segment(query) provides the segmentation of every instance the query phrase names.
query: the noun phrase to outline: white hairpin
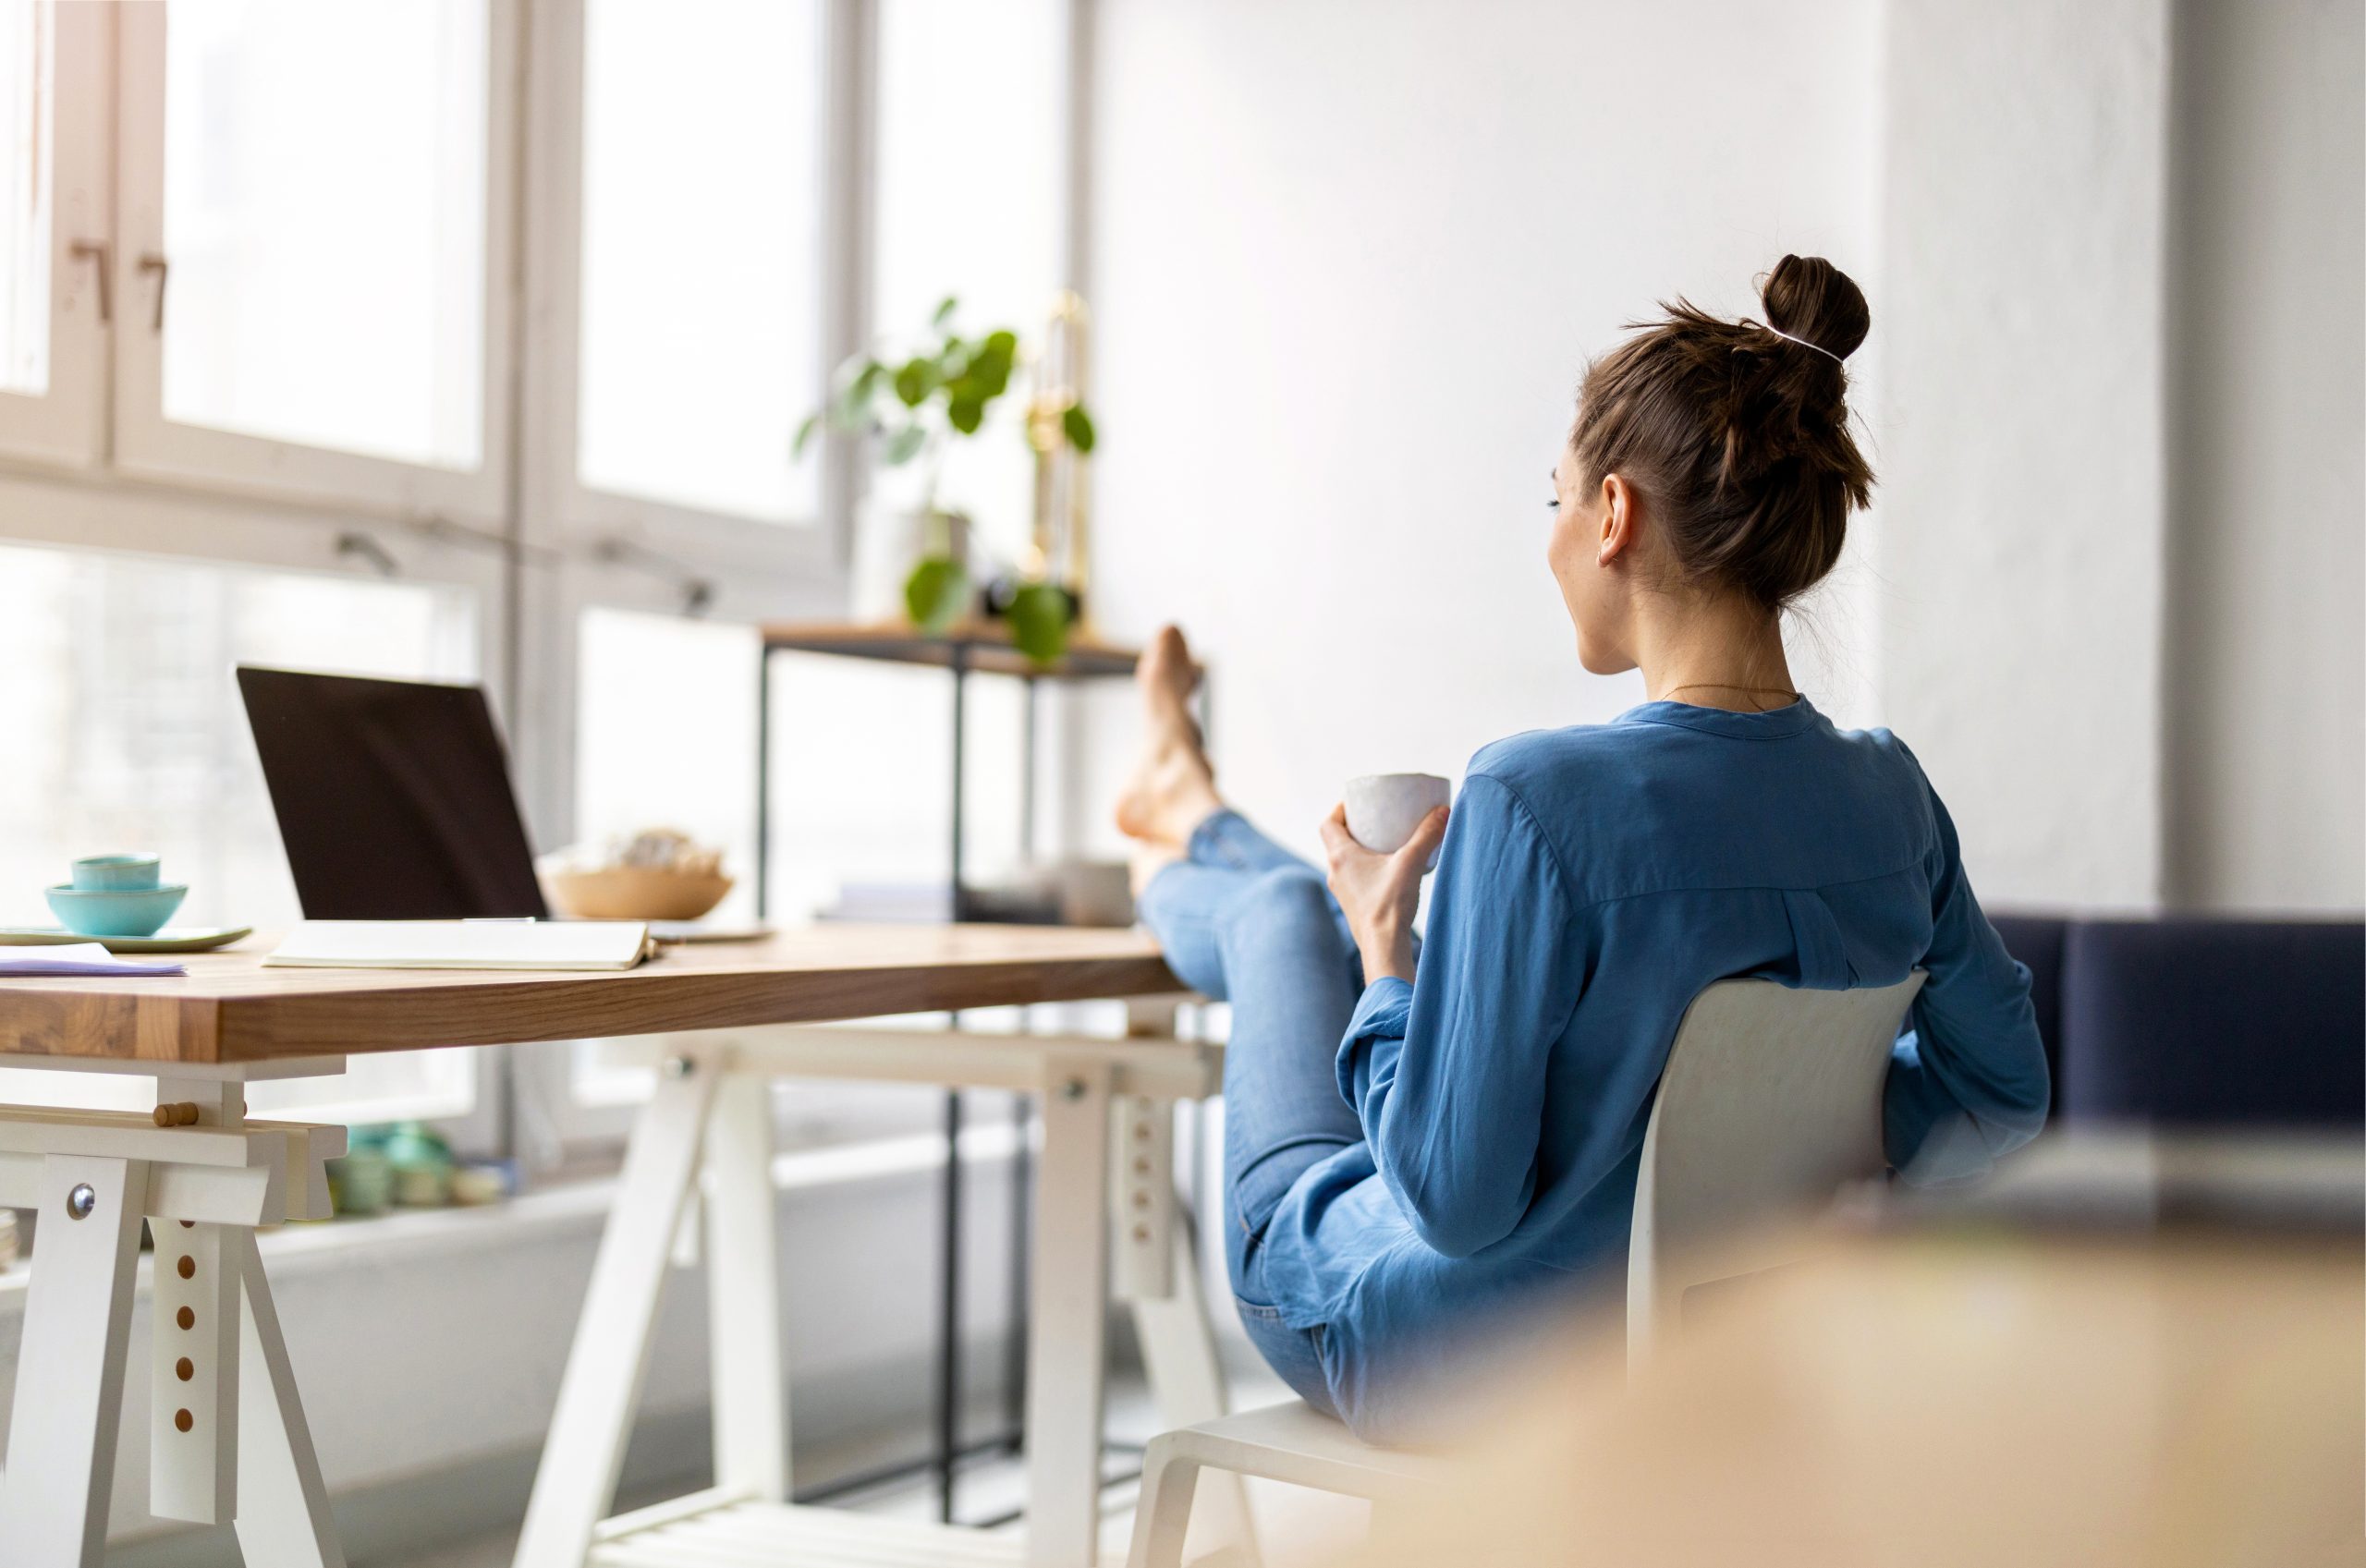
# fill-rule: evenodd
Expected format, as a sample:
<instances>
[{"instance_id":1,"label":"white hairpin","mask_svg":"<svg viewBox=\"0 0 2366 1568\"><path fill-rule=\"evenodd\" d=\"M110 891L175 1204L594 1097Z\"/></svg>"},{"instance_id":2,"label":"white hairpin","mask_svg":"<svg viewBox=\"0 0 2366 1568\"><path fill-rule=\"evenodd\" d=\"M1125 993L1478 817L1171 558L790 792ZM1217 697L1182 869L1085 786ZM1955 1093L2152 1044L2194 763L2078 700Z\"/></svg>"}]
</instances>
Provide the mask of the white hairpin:
<instances>
[{"instance_id":1,"label":"white hairpin","mask_svg":"<svg viewBox=\"0 0 2366 1568\"><path fill-rule=\"evenodd\" d=\"M1778 337L1805 347L1829 358L1836 364L1844 364L1844 358L1815 343L1785 332L1767 323L1760 323L1764 330Z\"/></svg>"}]
</instances>

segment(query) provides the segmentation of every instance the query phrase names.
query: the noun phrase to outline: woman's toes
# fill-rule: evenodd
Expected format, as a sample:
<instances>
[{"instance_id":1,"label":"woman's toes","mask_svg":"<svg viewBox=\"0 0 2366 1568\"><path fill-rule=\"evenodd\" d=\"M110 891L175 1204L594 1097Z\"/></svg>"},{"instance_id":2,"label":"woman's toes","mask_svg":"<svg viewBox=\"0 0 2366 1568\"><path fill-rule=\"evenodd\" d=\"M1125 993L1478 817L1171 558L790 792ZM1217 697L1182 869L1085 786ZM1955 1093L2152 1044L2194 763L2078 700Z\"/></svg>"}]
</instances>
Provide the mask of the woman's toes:
<instances>
[{"instance_id":1,"label":"woman's toes","mask_svg":"<svg viewBox=\"0 0 2366 1568\"><path fill-rule=\"evenodd\" d=\"M1161 721L1170 723L1186 716L1185 708L1196 680L1188 644L1178 627L1171 625L1162 626L1150 640L1138 663L1137 675L1147 703Z\"/></svg>"}]
</instances>

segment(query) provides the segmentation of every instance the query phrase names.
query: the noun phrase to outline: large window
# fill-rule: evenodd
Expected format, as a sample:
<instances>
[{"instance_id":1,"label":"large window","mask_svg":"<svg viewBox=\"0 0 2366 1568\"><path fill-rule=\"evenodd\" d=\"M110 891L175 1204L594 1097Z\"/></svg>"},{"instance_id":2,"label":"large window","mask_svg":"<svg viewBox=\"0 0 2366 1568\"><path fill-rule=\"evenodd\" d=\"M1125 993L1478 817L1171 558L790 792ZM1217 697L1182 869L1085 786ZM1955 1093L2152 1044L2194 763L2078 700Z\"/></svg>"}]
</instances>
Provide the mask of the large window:
<instances>
[{"instance_id":1,"label":"large window","mask_svg":"<svg viewBox=\"0 0 2366 1568\"><path fill-rule=\"evenodd\" d=\"M8 155L0 167L0 262L6 265L5 291L0 291L0 391L38 397L48 390L54 189L49 168L40 154L54 140L55 46L50 25L55 17L46 7L18 4L0 12L0 137Z\"/></svg>"},{"instance_id":2,"label":"large window","mask_svg":"<svg viewBox=\"0 0 2366 1568\"><path fill-rule=\"evenodd\" d=\"M1042 331L1063 277L1063 119L1067 99L1066 4L1052 0L879 0L876 228L872 273L873 319L888 335L912 332L946 296L957 297L970 331L1008 326L1032 343ZM984 544L1006 561L1015 560L1031 534L1032 461L1018 423L1018 398L1010 398L979 438L959 444L947 454L940 499L972 517Z\"/></svg>"},{"instance_id":3,"label":"large window","mask_svg":"<svg viewBox=\"0 0 2366 1568\"><path fill-rule=\"evenodd\" d=\"M819 520L817 463L791 458L791 436L823 388L823 8L817 0L713 1L656 6L639 0L588 0L582 59L579 380L577 477L586 489L705 512L810 528Z\"/></svg>"},{"instance_id":4,"label":"large window","mask_svg":"<svg viewBox=\"0 0 2366 1568\"><path fill-rule=\"evenodd\" d=\"M300 915L229 669L245 662L410 678L468 679L478 672L476 602L463 590L84 552L0 546L0 667L9 674L9 757L0 783L0 926L51 924L40 889L63 881L75 856L126 848L158 852L170 878L190 887L176 925L284 927ZM398 1115L459 1119L479 1109L480 1064L462 1051L356 1057L344 1078L255 1086L256 1109L384 1119ZM0 1071L0 1099L139 1105L153 1088L140 1078Z\"/></svg>"},{"instance_id":5,"label":"large window","mask_svg":"<svg viewBox=\"0 0 2366 1568\"><path fill-rule=\"evenodd\" d=\"M486 682L504 718L538 848L665 822L723 845L742 881L723 912L751 912L757 619L840 614L846 535L867 489L868 456L850 439L792 447L836 359L959 295L968 324L1038 332L1065 273L1068 0L0 0L0 703L12 735L0 796L0 921L46 922L39 891L81 852L152 847L193 887L181 922L279 925L298 913L228 668L240 661ZM827 908L855 881L933 881L944 865L942 679L914 673L784 666L774 690L776 915ZM486 1142L506 1064L483 1051L360 1059L344 1080L258 1088L258 1108L461 1120ZM643 1081L592 1047L517 1053L519 1124L613 1131L577 1109L633 1100ZM1024 541L1030 462L1009 413L948 465L945 496L972 513L1005 559ZM976 694L972 849L982 871L1009 858L1016 692ZM837 1112L818 1090L794 1102L807 1136ZM876 1098L848 1097L847 1125L876 1126ZM33 1095L46 1076L15 1075L0 1095Z\"/></svg>"},{"instance_id":6,"label":"large window","mask_svg":"<svg viewBox=\"0 0 2366 1568\"><path fill-rule=\"evenodd\" d=\"M472 470L483 460L488 11L485 0L409 0L400 5L283 0L211 0L171 8L165 47L163 199L165 274L150 319L162 318L162 411L166 420L446 468Z\"/></svg>"},{"instance_id":7,"label":"large window","mask_svg":"<svg viewBox=\"0 0 2366 1568\"><path fill-rule=\"evenodd\" d=\"M112 283L107 179L112 15L106 6L58 6L45 0L0 0L0 455L76 466L90 462L101 449L105 348Z\"/></svg>"},{"instance_id":8,"label":"large window","mask_svg":"<svg viewBox=\"0 0 2366 1568\"><path fill-rule=\"evenodd\" d=\"M206 0L201 4L95 6L115 22L117 194L113 232L116 462L146 476L408 516L499 521L506 505L514 79L521 13L506 0Z\"/></svg>"},{"instance_id":9,"label":"large window","mask_svg":"<svg viewBox=\"0 0 2366 1568\"><path fill-rule=\"evenodd\" d=\"M840 548L823 479L826 448L795 451L797 427L823 397L830 362L851 340L843 279L860 236L834 216L857 172L860 140L833 128L860 97L844 33L860 25L865 5L824 0L696 0L655 6L638 0L553 0L536 9L537 93L529 188L537 239L529 287L539 297L531 366L529 530L573 555L707 570L731 585L738 611L805 585L836 581Z\"/></svg>"}]
</instances>

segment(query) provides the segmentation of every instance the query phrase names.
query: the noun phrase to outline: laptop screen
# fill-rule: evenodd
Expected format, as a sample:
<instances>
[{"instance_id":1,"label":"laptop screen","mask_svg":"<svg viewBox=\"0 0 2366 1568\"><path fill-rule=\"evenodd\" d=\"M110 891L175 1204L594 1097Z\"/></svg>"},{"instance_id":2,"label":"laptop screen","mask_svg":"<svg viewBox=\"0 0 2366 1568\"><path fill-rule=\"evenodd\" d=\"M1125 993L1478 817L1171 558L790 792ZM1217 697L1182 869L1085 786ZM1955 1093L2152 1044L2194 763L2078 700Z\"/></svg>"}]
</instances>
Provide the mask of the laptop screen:
<instances>
[{"instance_id":1,"label":"laptop screen","mask_svg":"<svg viewBox=\"0 0 2366 1568\"><path fill-rule=\"evenodd\" d=\"M500 739L482 687L330 675L240 665L237 675L303 914L317 919L433 919L547 915Z\"/></svg>"}]
</instances>

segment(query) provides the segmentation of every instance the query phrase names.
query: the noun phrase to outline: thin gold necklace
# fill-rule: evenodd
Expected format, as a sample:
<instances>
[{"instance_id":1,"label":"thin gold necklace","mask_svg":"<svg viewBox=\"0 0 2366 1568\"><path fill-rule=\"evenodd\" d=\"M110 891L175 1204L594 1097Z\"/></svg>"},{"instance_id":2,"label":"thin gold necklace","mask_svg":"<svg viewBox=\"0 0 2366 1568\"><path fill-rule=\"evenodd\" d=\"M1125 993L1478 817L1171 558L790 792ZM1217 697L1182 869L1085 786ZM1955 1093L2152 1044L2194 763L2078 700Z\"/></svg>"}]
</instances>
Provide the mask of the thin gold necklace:
<instances>
[{"instance_id":1,"label":"thin gold necklace","mask_svg":"<svg viewBox=\"0 0 2366 1568\"><path fill-rule=\"evenodd\" d=\"M1670 688L1662 694L1661 700L1672 700L1678 692L1693 689L1714 689L1739 693L1755 697L1773 696L1781 698L1783 701L1774 706L1786 706L1800 699L1800 693L1794 689L1749 687L1726 683L1688 683ZM1764 707L1757 711L1767 711Z\"/></svg>"}]
</instances>

